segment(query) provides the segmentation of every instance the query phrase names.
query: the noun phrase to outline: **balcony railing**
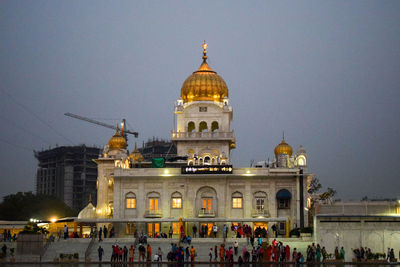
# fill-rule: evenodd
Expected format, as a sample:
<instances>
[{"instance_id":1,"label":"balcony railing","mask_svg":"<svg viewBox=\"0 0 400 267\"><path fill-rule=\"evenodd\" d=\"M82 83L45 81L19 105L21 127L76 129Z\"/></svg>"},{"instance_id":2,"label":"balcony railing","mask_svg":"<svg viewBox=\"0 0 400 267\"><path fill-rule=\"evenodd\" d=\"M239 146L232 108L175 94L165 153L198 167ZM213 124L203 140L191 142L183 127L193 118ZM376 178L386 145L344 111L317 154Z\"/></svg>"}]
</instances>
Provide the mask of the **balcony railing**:
<instances>
[{"instance_id":1,"label":"balcony railing","mask_svg":"<svg viewBox=\"0 0 400 267\"><path fill-rule=\"evenodd\" d=\"M144 216L150 218L157 218L162 217L162 211L158 209L157 210L151 209L147 209Z\"/></svg>"},{"instance_id":2,"label":"balcony railing","mask_svg":"<svg viewBox=\"0 0 400 267\"><path fill-rule=\"evenodd\" d=\"M252 217L270 217L269 211L268 210L260 209L252 209Z\"/></svg>"},{"instance_id":3,"label":"balcony railing","mask_svg":"<svg viewBox=\"0 0 400 267\"><path fill-rule=\"evenodd\" d=\"M215 217L215 213L214 210L204 209L206 208L202 208L199 210L198 217Z\"/></svg>"},{"instance_id":4,"label":"balcony railing","mask_svg":"<svg viewBox=\"0 0 400 267\"><path fill-rule=\"evenodd\" d=\"M235 136L233 131L229 132L172 132L172 140L197 140L208 139L227 140L234 140Z\"/></svg>"}]
</instances>

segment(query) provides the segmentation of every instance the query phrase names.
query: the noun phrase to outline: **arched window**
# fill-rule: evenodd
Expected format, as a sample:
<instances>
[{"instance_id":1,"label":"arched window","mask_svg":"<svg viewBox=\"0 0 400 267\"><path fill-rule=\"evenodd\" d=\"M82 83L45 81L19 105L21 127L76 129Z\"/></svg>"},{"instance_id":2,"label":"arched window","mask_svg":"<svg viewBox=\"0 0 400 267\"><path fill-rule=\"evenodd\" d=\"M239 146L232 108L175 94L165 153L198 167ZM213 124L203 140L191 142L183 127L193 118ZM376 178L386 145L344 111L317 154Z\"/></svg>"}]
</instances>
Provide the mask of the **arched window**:
<instances>
[{"instance_id":1,"label":"arched window","mask_svg":"<svg viewBox=\"0 0 400 267\"><path fill-rule=\"evenodd\" d=\"M266 193L262 191L259 191L254 193L255 207L256 210L260 212L263 212L265 210L267 202L267 195Z\"/></svg>"},{"instance_id":2,"label":"arched window","mask_svg":"<svg viewBox=\"0 0 400 267\"><path fill-rule=\"evenodd\" d=\"M306 166L306 160L304 156L303 155L299 155L301 156L298 156L297 161L298 166Z\"/></svg>"},{"instance_id":3,"label":"arched window","mask_svg":"<svg viewBox=\"0 0 400 267\"><path fill-rule=\"evenodd\" d=\"M200 122L199 127L199 132L203 132L208 130L207 123L205 121L201 121L203 122Z\"/></svg>"},{"instance_id":4,"label":"arched window","mask_svg":"<svg viewBox=\"0 0 400 267\"><path fill-rule=\"evenodd\" d=\"M199 189L196 194L196 209L198 209L198 217L215 217L218 210L218 202L217 193L215 189L211 187L207 186L204 186Z\"/></svg>"},{"instance_id":5,"label":"arched window","mask_svg":"<svg viewBox=\"0 0 400 267\"><path fill-rule=\"evenodd\" d=\"M210 165L210 162L211 160L209 156L205 156L204 159L204 164L206 165Z\"/></svg>"},{"instance_id":6,"label":"arched window","mask_svg":"<svg viewBox=\"0 0 400 267\"><path fill-rule=\"evenodd\" d=\"M214 132L218 130L219 128L218 122L217 121L213 121L211 125L211 131Z\"/></svg>"},{"instance_id":7,"label":"arched window","mask_svg":"<svg viewBox=\"0 0 400 267\"><path fill-rule=\"evenodd\" d=\"M135 209L136 207L136 195L132 192L128 192L125 196L126 209Z\"/></svg>"},{"instance_id":8,"label":"arched window","mask_svg":"<svg viewBox=\"0 0 400 267\"><path fill-rule=\"evenodd\" d=\"M276 195L276 199L278 200L278 209L289 209L290 207L291 193L286 189L282 189L278 191Z\"/></svg>"},{"instance_id":9,"label":"arched window","mask_svg":"<svg viewBox=\"0 0 400 267\"><path fill-rule=\"evenodd\" d=\"M182 194L179 192L174 192L171 196L171 198L172 208L177 209L181 209L182 207Z\"/></svg>"},{"instance_id":10,"label":"arched window","mask_svg":"<svg viewBox=\"0 0 400 267\"><path fill-rule=\"evenodd\" d=\"M243 197L242 193L241 193L237 191L232 194L232 208L235 209L242 209L243 207Z\"/></svg>"},{"instance_id":11,"label":"arched window","mask_svg":"<svg viewBox=\"0 0 400 267\"><path fill-rule=\"evenodd\" d=\"M195 129L195 123L192 121L191 120L188 124L188 132L193 132Z\"/></svg>"},{"instance_id":12,"label":"arched window","mask_svg":"<svg viewBox=\"0 0 400 267\"><path fill-rule=\"evenodd\" d=\"M159 203L160 199L160 194L156 192L151 192L147 194L148 202L149 205L148 208L151 212L156 212L158 211L160 207Z\"/></svg>"}]
</instances>

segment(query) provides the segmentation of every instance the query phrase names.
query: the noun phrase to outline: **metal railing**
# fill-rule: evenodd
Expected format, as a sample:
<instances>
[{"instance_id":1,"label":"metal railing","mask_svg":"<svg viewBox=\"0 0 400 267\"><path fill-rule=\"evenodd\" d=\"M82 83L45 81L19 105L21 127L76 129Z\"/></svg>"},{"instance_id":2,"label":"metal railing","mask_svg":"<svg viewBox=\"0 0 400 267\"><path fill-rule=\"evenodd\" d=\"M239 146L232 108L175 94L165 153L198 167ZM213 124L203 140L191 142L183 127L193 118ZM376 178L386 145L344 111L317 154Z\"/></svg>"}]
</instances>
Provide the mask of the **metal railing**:
<instances>
[{"instance_id":1,"label":"metal railing","mask_svg":"<svg viewBox=\"0 0 400 267\"><path fill-rule=\"evenodd\" d=\"M252 212L251 213L252 217L260 217L258 216L266 217L270 217L269 211L268 210L260 209L252 209Z\"/></svg>"},{"instance_id":2,"label":"metal railing","mask_svg":"<svg viewBox=\"0 0 400 267\"><path fill-rule=\"evenodd\" d=\"M54 242L55 239L54 236L50 236L50 237L46 239L45 245L43 247L42 251L41 251L39 259L41 263L43 257L51 243Z\"/></svg>"},{"instance_id":3,"label":"metal railing","mask_svg":"<svg viewBox=\"0 0 400 267\"><path fill-rule=\"evenodd\" d=\"M185 139L211 139L209 138L218 139L235 139L235 136L233 131L229 132L172 132L172 140Z\"/></svg>"},{"instance_id":4,"label":"metal railing","mask_svg":"<svg viewBox=\"0 0 400 267\"><path fill-rule=\"evenodd\" d=\"M215 217L215 213L214 210L210 209L201 208L198 213L198 216L201 217Z\"/></svg>"},{"instance_id":5,"label":"metal railing","mask_svg":"<svg viewBox=\"0 0 400 267\"><path fill-rule=\"evenodd\" d=\"M159 209L147 209L145 212L145 217L162 217L162 211Z\"/></svg>"},{"instance_id":6,"label":"metal railing","mask_svg":"<svg viewBox=\"0 0 400 267\"><path fill-rule=\"evenodd\" d=\"M84 256L85 261L87 260L90 254L92 248L95 242L95 238L94 235L93 235L90 242L89 242L88 246L85 251L85 258Z\"/></svg>"}]
</instances>

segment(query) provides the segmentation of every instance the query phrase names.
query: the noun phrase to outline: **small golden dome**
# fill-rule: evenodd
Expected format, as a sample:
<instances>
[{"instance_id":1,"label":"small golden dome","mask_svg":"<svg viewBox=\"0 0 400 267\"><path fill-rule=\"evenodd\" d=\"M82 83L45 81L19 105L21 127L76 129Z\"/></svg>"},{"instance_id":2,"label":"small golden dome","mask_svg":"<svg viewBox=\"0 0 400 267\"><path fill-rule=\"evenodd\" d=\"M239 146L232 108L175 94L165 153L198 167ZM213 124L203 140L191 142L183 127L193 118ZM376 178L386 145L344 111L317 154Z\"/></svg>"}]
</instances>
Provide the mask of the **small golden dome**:
<instances>
[{"instance_id":1,"label":"small golden dome","mask_svg":"<svg viewBox=\"0 0 400 267\"><path fill-rule=\"evenodd\" d=\"M203 45L204 50L203 53L203 62L198 70L197 70L185 80L182 86L181 91L181 97L183 102L202 101L215 101L222 102L225 97L228 97L228 88L223 78L219 76L216 72L211 69L206 60L207 60L206 51L207 45L205 42Z\"/></svg>"},{"instance_id":2,"label":"small golden dome","mask_svg":"<svg viewBox=\"0 0 400 267\"><path fill-rule=\"evenodd\" d=\"M126 139L121 135L118 129L117 130L113 137L111 138L110 139L108 143L109 149L126 149L127 145Z\"/></svg>"},{"instance_id":3,"label":"small golden dome","mask_svg":"<svg viewBox=\"0 0 400 267\"><path fill-rule=\"evenodd\" d=\"M135 142L135 146L133 151L132 152L129 156L133 161L138 162L142 162L144 159L142 155L137 149L136 143Z\"/></svg>"},{"instance_id":4,"label":"small golden dome","mask_svg":"<svg viewBox=\"0 0 400 267\"><path fill-rule=\"evenodd\" d=\"M274 150L275 155L282 154L288 154L290 158L292 155L292 147L288 144L286 143L284 139L283 139L281 143L276 146Z\"/></svg>"}]
</instances>

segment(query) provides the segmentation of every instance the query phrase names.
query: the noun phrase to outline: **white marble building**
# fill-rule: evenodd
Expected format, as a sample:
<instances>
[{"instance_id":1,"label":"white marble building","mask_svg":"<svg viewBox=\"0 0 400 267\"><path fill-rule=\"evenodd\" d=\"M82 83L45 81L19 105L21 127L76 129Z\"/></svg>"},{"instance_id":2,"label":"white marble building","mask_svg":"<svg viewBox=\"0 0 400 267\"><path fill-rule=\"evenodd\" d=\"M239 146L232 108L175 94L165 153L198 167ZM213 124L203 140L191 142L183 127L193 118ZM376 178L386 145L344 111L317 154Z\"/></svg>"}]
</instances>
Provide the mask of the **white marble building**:
<instances>
[{"instance_id":1,"label":"white marble building","mask_svg":"<svg viewBox=\"0 0 400 267\"><path fill-rule=\"evenodd\" d=\"M96 161L98 165L98 191L96 211L97 222L113 224L118 235L130 235L136 230L146 232L150 235L160 232L168 233L170 226L177 233L180 226L184 227L186 234L192 235L192 226L196 225L198 229L204 224L217 224L221 230L223 225L244 224L268 228L276 222L281 234L285 234L294 227L307 226L307 183L313 176L307 172L307 153L301 145L293 156L292 149L284 140L274 149L276 157L274 161L251 168L237 168L231 165L230 151L236 147L234 131L229 127L233 117L233 110L229 103L228 88L225 82L207 63L206 44L204 44L203 61L199 69L186 79L181 89L181 96L175 103L176 127L171 134L172 141L176 143L178 156L182 156L180 161L166 162L162 168L153 168L151 163L145 162L136 149L128 155L126 140L118 132L111 138L102 155ZM84 222L95 218L79 218Z\"/></svg>"}]
</instances>

